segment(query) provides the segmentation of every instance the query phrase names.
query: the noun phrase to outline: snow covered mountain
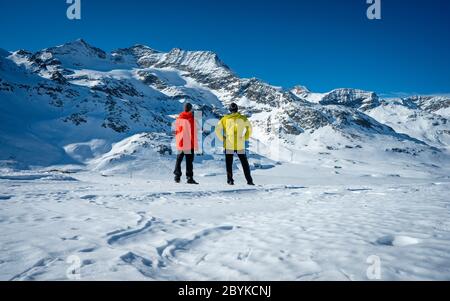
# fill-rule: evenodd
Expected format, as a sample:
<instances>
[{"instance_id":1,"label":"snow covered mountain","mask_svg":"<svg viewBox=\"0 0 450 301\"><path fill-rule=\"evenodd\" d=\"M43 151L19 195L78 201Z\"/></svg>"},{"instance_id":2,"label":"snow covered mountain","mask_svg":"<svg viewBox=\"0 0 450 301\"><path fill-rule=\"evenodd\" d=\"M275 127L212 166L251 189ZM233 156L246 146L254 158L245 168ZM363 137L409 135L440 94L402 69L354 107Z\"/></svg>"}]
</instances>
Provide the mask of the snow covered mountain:
<instances>
[{"instance_id":1,"label":"snow covered mountain","mask_svg":"<svg viewBox=\"0 0 450 301\"><path fill-rule=\"evenodd\" d=\"M380 105L365 112L370 116L383 123L390 126L398 132L404 133L425 142L430 145L448 150L450 143L450 126L449 122L450 114L450 99L441 97L418 97L384 100Z\"/></svg>"},{"instance_id":2,"label":"snow covered mountain","mask_svg":"<svg viewBox=\"0 0 450 301\"><path fill-rule=\"evenodd\" d=\"M83 40L77 40L60 46L48 48L34 53L25 50L0 52L0 96L2 103L0 111L0 159L3 165L27 167L33 165L43 166L65 163L87 163L111 151L114 144L139 133L150 132L166 147L171 134L171 122L181 108L180 101L190 101L208 118L218 117L225 113L227 105L233 101L238 103L249 116L255 127L254 151L258 152L265 146L264 156L278 160L296 161L296 154L307 152L311 154L340 153L351 158L354 153L381 156L387 153L408 155L413 159L420 157L426 161L440 162L447 156L450 134L448 126L450 99L442 97L413 97L397 100L382 100L375 93L352 89L337 89L327 93L314 93L301 86L288 90L272 86L258 79L240 79L214 52L174 49L167 53L160 52L141 44L108 53L90 45ZM273 150L267 150L276 141L284 155L275 156Z\"/></svg>"}]
</instances>

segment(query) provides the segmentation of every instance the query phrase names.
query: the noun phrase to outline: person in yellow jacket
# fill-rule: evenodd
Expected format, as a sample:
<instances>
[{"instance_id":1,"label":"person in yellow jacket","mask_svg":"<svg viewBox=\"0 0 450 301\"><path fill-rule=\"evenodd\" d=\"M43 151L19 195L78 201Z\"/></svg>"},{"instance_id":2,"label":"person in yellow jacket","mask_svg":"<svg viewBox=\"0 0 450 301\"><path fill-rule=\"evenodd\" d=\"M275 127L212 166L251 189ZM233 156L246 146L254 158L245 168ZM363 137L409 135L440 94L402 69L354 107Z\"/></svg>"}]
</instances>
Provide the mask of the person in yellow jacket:
<instances>
[{"instance_id":1,"label":"person in yellow jacket","mask_svg":"<svg viewBox=\"0 0 450 301\"><path fill-rule=\"evenodd\" d=\"M234 185L232 166L233 167L234 154L237 154L241 162L246 180L248 185L254 185L246 153L246 142L250 139L252 131L252 127L247 117L239 113L239 108L237 104L232 103L229 108L231 114L227 115L221 119L216 128L215 132L219 140L223 141L226 160L227 181L229 185Z\"/></svg>"}]
</instances>

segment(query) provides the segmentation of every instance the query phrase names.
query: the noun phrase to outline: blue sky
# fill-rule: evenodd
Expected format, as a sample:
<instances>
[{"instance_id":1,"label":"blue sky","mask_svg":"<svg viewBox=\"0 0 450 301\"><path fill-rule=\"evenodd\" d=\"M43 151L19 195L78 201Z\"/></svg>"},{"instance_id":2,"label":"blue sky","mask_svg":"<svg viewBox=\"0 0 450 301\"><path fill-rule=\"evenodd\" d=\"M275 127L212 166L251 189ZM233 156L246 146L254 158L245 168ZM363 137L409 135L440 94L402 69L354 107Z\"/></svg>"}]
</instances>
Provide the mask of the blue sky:
<instances>
[{"instance_id":1,"label":"blue sky","mask_svg":"<svg viewBox=\"0 0 450 301\"><path fill-rule=\"evenodd\" d=\"M217 52L223 61L242 77L258 77L272 84L285 87L300 84L321 92L340 87L351 87L376 91L380 93L433 94L450 93L450 0L382 0L382 20L371 21L366 18L367 0L225 0L82 0L82 21L71 21L66 18L66 0L30 0L12 1L0 0L0 25L2 29L0 47L8 50L25 49L36 50L80 38L107 51L140 43L165 52L175 47L191 50L211 50Z\"/></svg>"}]
</instances>

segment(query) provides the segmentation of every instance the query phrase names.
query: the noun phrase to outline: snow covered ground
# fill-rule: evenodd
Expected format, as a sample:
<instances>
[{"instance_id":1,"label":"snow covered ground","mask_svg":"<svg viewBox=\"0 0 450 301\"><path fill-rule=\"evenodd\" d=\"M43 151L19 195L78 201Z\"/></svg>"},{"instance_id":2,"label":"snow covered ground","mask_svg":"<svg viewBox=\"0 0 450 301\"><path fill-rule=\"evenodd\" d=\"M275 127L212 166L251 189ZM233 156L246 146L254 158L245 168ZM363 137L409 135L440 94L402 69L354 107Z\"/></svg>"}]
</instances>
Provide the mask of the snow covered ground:
<instances>
[{"instance_id":1,"label":"snow covered ground","mask_svg":"<svg viewBox=\"0 0 450 301\"><path fill-rule=\"evenodd\" d=\"M213 163L208 161L196 164L196 178L202 185L194 186L172 183L171 169L173 161L162 162L157 170L149 168L136 174L124 172L114 175L68 167L59 167L63 172L48 169L16 172L3 170L0 177L0 280L66 280L79 278L83 280L367 280L373 258L380 258L381 280L450 280L450 200L448 196L450 181L446 168L392 165L392 169L376 165L366 166L362 163L328 162L322 158L314 161L307 158L298 164L281 164L269 169L254 170L256 188L246 186L241 172L236 172L236 187L226 186L222 162Z\"/></svg>"}]
</instances>

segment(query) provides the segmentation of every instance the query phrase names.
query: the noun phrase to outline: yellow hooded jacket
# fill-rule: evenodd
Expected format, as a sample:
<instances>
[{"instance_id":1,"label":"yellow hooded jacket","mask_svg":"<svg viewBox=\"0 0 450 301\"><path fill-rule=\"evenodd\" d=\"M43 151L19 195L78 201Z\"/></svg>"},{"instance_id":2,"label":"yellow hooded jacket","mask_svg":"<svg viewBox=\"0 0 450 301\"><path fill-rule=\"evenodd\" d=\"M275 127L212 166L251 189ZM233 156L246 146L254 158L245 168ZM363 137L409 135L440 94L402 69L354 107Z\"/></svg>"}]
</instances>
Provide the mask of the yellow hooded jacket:
<instances>
[{"instance_id":1,"label":"yellow hooded jacket","mask_svg":"<svg viewBox=\"0 0 450 301\"><path fill-rule=\"evenodd\" d=\"M217 136L220 140L224 142L224 149L234 151L241 151L245 150L245 142L249 140L252 132L252 128L250 123L246 116L242 115L239 113L233 113L222 118L216 127L215 132Z\"/></svg>"}]
</instances>

